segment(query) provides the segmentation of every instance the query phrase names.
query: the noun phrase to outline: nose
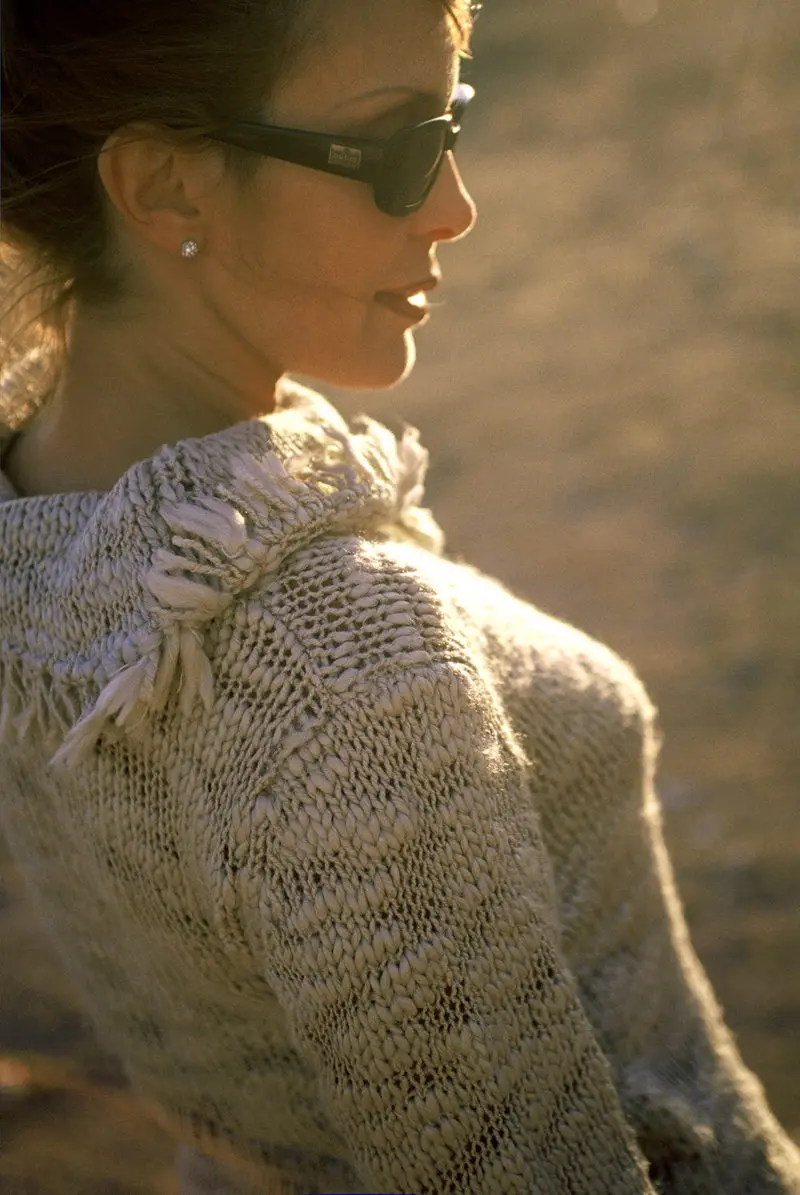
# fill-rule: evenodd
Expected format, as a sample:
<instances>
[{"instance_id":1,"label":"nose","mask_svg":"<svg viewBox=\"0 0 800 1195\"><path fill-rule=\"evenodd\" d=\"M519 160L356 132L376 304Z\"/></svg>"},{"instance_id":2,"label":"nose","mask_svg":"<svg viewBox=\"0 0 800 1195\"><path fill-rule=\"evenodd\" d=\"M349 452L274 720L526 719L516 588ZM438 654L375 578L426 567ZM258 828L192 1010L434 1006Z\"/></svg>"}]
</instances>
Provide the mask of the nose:
<instances>
[{"instance_id":1,"label":"nose","mask_svg":"<svg viewBox=\"0 0 800 1195\"><path fill-rule=\"evenodd\" d=\"M411 218L417 222L415 234L437 241L454 241L467 235L474 225L477 217L476 205L466 188L459 171L452 151L448 151L435 183L422 206Z\"/></svg>"}]
</instances>

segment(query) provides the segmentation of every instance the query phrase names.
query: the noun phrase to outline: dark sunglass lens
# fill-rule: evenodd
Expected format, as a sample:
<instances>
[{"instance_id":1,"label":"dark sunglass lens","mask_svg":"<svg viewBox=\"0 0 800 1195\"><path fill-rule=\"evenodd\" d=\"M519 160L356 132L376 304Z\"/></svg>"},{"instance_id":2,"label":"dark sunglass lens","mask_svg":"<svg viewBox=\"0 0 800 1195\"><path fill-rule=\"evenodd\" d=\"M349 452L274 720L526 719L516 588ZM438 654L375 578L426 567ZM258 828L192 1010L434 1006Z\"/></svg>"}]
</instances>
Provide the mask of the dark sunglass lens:
<instances>
[{"instance_id":1,"label":"dark sunglass lens","mask_svg":"<svg viewBox=\"0 0 800 1195\"><path fill-rule=\"evenodd\" d=\"M403 214L406 209L412 209L424 199L434 182L444 154L448 127L446 123L437 121L418 126L396 136L389 157L385 164L382 183L380 187L382 206L394 214Z\"/></svg>"}]
</instances>

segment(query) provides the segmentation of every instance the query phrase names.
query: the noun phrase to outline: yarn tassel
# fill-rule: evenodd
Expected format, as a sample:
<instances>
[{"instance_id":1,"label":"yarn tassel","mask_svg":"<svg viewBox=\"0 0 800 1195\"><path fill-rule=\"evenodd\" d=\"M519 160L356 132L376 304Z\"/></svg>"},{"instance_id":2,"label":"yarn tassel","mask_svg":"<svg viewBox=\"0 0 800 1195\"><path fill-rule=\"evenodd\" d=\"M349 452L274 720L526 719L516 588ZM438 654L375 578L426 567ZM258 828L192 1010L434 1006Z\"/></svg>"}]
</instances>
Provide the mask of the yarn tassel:
<instances>
[{"instance_id":1,"label":"yarn tassel","mask_svg":"<svg viewBox=\"0 0 800 1195\"><path fill-rule=\"evenodd\" d=\"M120 668L105 685L93 707L68 731L61 746L50 759L50 765L73 770L90 756L104 728L111 723L133 734L149 713L164 709L177 678L181 686L178 705L181 716L189 716L198 698L208 712L213 708L214 688L212 668L204 650L200 628L227 608L232 600L232 593L213 588L209 581L219 575L219 554L186 536L202 534L227 557L240 554L247 541L246 528L239 512L226 504L208 498L195 507L183 504L166 509L163 513L173 531L173 545L188 547L207 558L205 564L167 549L157 549L153 565L144 582L158 604L153 612L158 629L141 639L137 648L143 653L139 659ZM204 577L194 581L186 572Z\"/></svg>"},{"instance_id":2,"label":"yarn tassel","mask_svg":"<svg viewBox=\"0 0 800 1195\"><path fill-rule=\"evenodd\" d=\"M178 537L197 536L214 544L216 549L230 559L234 559L240 552L247 539L247 532L244 516L228 504L210 496L200 496L195 504L181 503L170 507L162 512L165 520ZM177 544L190 543L197 550L208 556L208 550L194 541L187 541L182 538L176 538L172 541Z\"/></svg>"},{"instance_id":3,"label":"yarn tassel","mask_svg":"<svg viewBox=\"0 0 800 1195\"><path fill-rule=\"evenodd\" d=\"M198 697L208 713L213 708L214 694L213 670L203 648L199 631L193 627L185 627L180 629L180 667L183 684L180 692L179 707L180 713L188 717Z\"/></svg>"},{"instance_id":4,"label":"yarn tassel","mask_svg":"<svg viewBox=\"0 0 800 1195\"><path fill-rule=\"evenodd\" d=\"M70 771L86 760L92 751L106 722L112 720L123 726L136 710L137 703L146 674L151 662L149 657L144 657L134 664L124 666L105 686L92 709L84 715L68 733L61 746L50 759L50 766L62 766Z\"/></svg>"},{"instance_id":5,"label":"yarn tassel","mask_svg":"<svg viewBox=\"0 0 800 1195\"><path fill-rule=\"evenodd\" d=\"M22 695L15 681L13 668L9 666L6 670L7 675L3 677L2 694L2 700L0 704L0 742L6 742L10 731L14 727L23 703Z\"/></svg>"},{"instance_id":6,"label":"yarn tassel","mask_svg":"<svg viewBox=\"0 0 800 1195\"><path fill-rule=\"evenodd\" d=\"M13 721L14 730L18 741L22 742L26 740L29 734L32 725L36 719L36 712L34 703L31 701Z\"/></svg>"},{"instance_id":7,"label":"yarn tassel","mask_svg":"<svg viewBox=\"0 0 800 1195\"><path fill-rule=\"evenodd\" d=\"M209 713L215 699L213 671L204 647L202 630L258 578L278 567L288 548L285 530L296 533L333 518L338 507L343 514L371 499L372 516L382 521L390 535L399 523L410 537L441 553L443 536L429 511L419 508L428 458L415 429L407 428L401 442L383 425L362 416L360 433L345 432L328 424L315 429L313 448L296 453L284 464L273 451L257 457L245 453L232 462L232 479L214 495L201 495L195 501L161 505L159 512L172 532L171 546L157 549L143 583L153 598L149 626L123 646L124 665L114 672L120 658L102 663L100 674L105 683L93 707L75 722L49 762L72 770L90 756L104 728L116 726L133 736L151 712L164 710L177 679L179 715L189 717L198 699ZM53 724L43 706L25 706L18 689L5 684L0 709L0 738L11 722L23 738L35 722Z\"/></svg>"},{"instance_id":8,"label":"yarn tassel","mask_svg":"<svg viewBox=\"0 0 800 1195\"><path fill-rule=\"evenodd\" d=\"M160 548L154 556L156 566L147 575L145 581L149 590L168 611L171 620L189 620L208 621L224 611L232 600L232 594L213 590L207 583L194 581L187 578L171 576L167 569L178 567L184 569L193 567L190 561ZM200 566L194 565L195 570L200 572Z\"/></svg>"}]
</instances>

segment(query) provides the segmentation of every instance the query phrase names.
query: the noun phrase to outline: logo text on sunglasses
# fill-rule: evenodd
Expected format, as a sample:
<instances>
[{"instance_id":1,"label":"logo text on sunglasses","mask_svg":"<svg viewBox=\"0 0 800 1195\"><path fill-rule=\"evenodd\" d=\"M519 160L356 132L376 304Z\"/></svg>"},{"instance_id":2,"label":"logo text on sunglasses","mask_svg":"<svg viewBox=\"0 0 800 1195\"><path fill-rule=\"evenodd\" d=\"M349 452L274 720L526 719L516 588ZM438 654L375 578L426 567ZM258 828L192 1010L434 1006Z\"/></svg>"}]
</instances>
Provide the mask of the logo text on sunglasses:
<instances>
[{"instance_id":1,"label":"logo text on sunglasses","mask_svg":"<svg viewBox=\"0 0 800 1195\"><path fill-rule=\"evenodd\" d=\"M361 166L362 152L358 149L337 144L331 144L328 156L328 164L336 165L350 169L356 170Z\"/></svg>"}]
</instances>

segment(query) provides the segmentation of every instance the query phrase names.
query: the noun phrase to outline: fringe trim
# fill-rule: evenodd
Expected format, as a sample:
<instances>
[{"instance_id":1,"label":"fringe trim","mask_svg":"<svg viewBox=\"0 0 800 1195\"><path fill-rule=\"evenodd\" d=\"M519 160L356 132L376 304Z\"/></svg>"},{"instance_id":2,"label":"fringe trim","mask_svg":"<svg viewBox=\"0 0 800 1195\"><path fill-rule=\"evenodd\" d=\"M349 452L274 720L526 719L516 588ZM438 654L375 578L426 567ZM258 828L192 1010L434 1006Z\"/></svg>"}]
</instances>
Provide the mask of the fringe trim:
<instances>
[{"instance_id":1,"label":"fringe trim","mask_svg":"<svg viewBox=\"0 0 800 1195\"><path fill-rule=\"evenodd\" d=\"M405 531L408 538L437 555L441 555L444 549L444 535L430 510L421 506L424 495L424 485L429 462L429 452L420 443L418 429L406 424L400 442L385 426L366 416L360 416L356 423L364 428L363 436L367 444L379 447L379 464L393 480L394 497L387 520L379 525L379 529L392 537L397 527Z\"/></svg>"},{"instance_id":2,"label":"fringe trim","mask_svg":"<svg viewBox=\"0 0 800 1195\"><path fill-rule=\"evenodd\" d=\"M236 596L276 569L287 554L326 529L366 521L391 536L399 527L404 535L440 555L444 536L429 511L419 508L429 458L416 429L406 426L401 442L381 424L363 415L358 421L361 431L348 433L323 422L311 426L313 449L295 454L285 465L273 451L257 458L247 453L233 461L233 480L215 496L203 495L192 503L163 504L158 510L170 529L172 548L158 548L143 582L152 599L150 625L124 643L113 660L103 660L96 674L103 686L94 705L75 722L69 698L61 712L53 695L40 685L33 701L26 705L20 676L3 685L0 740L10 723L23 741L36 724L48 744L61 741L49 765L74 770L90 756L103 730L137 736L150 713L163 711L177 681L179 714L188 718L198 701L210 713L215 699L213 671L204 647L204 627L228 608Z\"/></svg>"},{"instance_id":3,"label":"fringe trim","mask_svg":"<svg viewBox=\"0 0 800 1195\"><path fill-rule=\"evenodd\" d=\"M24 662L19 658L8 657L0 662L0 743L13 738L19 743L36 738L45 743L45 750L55 750L80 716L80 706L73 692L63 684L55 681L49 674L39 675L32 685L29 674L26 683Z\"/></svg>"}]
</instances>

